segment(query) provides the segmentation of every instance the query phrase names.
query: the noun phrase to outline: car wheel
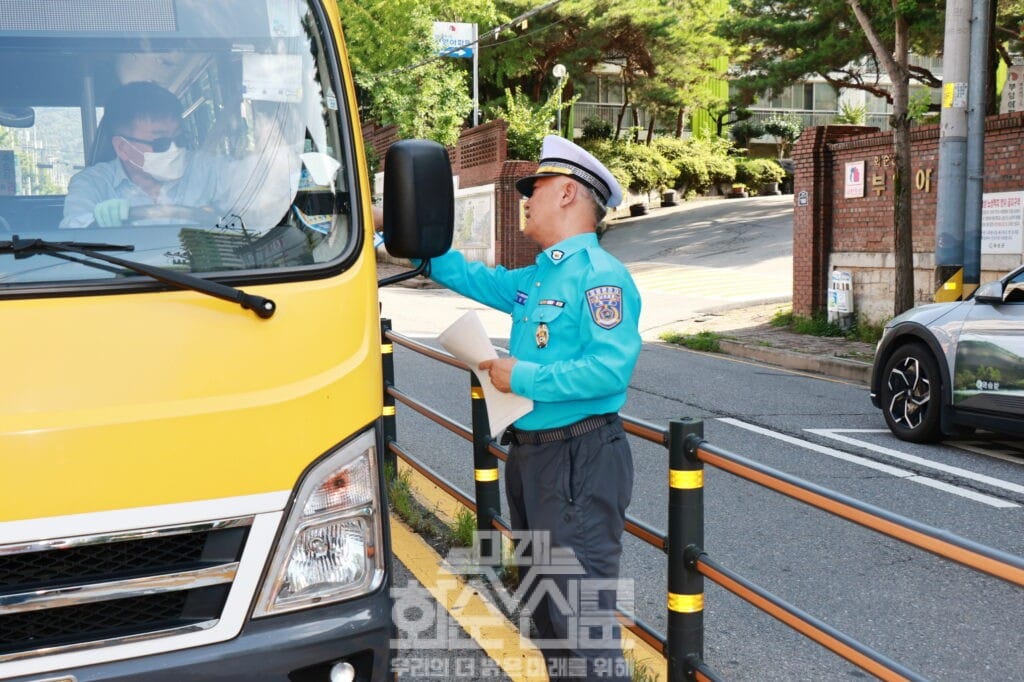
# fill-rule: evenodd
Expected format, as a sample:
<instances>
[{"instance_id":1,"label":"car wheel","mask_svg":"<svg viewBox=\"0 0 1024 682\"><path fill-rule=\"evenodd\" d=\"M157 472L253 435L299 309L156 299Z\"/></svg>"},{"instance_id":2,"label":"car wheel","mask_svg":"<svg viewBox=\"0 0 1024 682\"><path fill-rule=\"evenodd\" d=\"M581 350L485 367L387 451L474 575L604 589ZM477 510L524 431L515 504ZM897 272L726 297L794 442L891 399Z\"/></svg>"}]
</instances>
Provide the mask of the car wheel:
<instances>
[{"instance_id":1,"label":"car wheel","mask_svg":"<svg viewBox=\"0 0 1024 682\"><path fill-rule=\"evenodd\" d=\"M903 346L896 350L885 365L880 393L880 401L886 423L892 432L900 439L913 442L933 442L941 439L940 417L942 397L942 381L938 366L931 352L922 345L914 343Z\"/></svg>"}]
</instances>

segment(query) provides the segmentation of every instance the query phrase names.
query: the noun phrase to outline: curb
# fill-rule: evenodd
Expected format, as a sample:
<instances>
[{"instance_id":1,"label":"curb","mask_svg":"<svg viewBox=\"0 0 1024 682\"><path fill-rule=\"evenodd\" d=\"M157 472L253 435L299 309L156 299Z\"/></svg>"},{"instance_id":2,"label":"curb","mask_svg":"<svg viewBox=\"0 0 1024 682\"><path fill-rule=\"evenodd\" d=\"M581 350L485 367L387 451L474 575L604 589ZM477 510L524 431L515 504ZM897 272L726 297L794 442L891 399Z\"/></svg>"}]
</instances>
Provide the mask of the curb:
<instances>
[{"instance_id":1,"label":"curb","mask_svg":"<svg viewBox=\"0 0 1024 682\"><path fill-rule=\"evenodd\" d=\"M721 339L719 345L721 352L727 354L795 370L810 372L858 382L867 385L870 381L872 364L856 360L808 354L788 350L747 344L733 340Z\"/></svg>"}]
</instances>

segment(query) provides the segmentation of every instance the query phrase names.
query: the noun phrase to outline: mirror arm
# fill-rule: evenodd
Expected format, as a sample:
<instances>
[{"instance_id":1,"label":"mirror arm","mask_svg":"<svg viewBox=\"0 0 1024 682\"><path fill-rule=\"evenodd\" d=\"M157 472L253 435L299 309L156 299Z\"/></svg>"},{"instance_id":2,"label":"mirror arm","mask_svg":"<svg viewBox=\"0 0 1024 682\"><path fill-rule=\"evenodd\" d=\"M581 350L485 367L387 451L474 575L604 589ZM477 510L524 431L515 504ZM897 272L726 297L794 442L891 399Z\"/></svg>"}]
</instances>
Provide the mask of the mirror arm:
<instances>
[{"instance_id":1,"label":"mirror arm","mask_svg":"<svg viewBox=\"0 0 1024 682\"><path fill-rule=\"evenodd\" d=\"M423 275L429 278L430 270L430 259L424 259L417 268L378 280L378 286L379 288L410 279L418 275Z\"/></svg>"}]
</instances>

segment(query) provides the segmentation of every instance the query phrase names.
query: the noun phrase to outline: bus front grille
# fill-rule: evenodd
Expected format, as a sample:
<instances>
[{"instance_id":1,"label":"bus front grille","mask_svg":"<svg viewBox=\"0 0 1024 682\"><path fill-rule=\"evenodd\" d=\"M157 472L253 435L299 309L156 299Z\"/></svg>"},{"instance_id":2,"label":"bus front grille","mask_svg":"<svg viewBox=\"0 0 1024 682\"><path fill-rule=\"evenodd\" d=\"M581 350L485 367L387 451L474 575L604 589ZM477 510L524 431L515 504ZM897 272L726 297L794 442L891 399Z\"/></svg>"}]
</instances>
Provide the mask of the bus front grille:
<instances>
[{"instance_id":1,"label":"bus front grille","mask_svg":"<svg viewBox=\"0 0 1024 682\"><path fill-rule=\"evenodd\" d=\"M192 525L145 529L121 533L53 539L35 543L0 546L0 662L46 653L176 634L213 627L218 622L232 584L253 518L247 517Z\"/></svg>"}]
</instances>

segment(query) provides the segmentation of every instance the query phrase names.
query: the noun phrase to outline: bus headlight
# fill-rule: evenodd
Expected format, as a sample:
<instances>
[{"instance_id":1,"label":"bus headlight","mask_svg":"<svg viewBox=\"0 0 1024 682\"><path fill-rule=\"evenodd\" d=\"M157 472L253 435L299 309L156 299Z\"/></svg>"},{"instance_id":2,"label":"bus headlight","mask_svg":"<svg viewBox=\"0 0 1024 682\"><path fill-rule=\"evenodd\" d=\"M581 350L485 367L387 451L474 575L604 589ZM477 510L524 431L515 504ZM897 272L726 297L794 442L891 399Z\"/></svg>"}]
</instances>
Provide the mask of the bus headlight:
<instances>
[{"instance_id":1,"label":"bus headlight","mask_svg":"<svg viewBox=\"0 0 1024 682\"><path fill-rule=\"evenodd\" d=\"M262 588L254 613L258 617L349 599L376 589L383 579L384 565L380 545L382 536L379 492L374 433L371 429L329 455L307 473L294 500L266 581Z\"/></svg>"}]
</instances>

